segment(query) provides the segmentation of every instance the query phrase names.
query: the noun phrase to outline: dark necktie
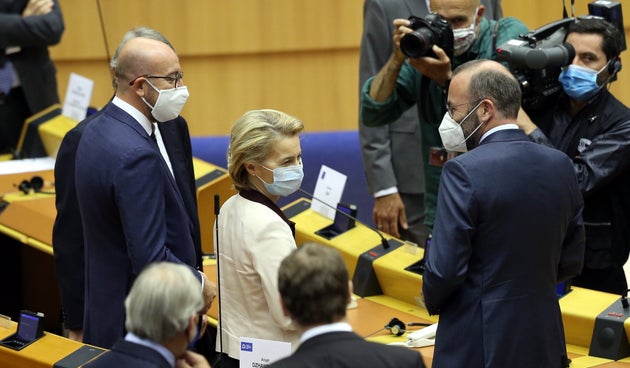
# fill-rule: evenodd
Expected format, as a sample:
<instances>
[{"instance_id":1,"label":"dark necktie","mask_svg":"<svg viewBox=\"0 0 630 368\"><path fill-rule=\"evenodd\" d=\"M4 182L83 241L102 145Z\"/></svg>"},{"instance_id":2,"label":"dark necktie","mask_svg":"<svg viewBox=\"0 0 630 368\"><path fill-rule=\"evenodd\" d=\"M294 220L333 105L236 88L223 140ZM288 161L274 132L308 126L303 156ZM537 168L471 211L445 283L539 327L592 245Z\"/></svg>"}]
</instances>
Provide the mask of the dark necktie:
<instances>
[{"instance_id":1,"label":"dark necktie","mask_svg":"<svg viewBox=\"0 0 630 368\"><path fill-rule=\"evenodd\" d=\"M154 143L159 147L155 133L155 125L153 124L151 124L151 127L152 131L150 136Z\"/></svg>"}]
</instances>

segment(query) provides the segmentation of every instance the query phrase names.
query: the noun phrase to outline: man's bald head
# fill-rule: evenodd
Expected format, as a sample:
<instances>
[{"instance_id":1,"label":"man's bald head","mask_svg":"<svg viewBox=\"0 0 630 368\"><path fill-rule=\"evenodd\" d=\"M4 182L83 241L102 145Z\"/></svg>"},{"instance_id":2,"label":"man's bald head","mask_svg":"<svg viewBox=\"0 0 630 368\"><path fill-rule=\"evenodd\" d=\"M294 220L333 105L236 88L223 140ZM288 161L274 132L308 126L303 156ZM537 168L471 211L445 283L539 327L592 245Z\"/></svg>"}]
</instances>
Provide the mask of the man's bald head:
<instances>
[{"instance_id":1,"label":"man's bald head","mask_svg":"<svg viewBox=\"0 0 630 368\"><path fill-rule=\"evenodd\" d=\"M467 92L471 101L475 101L485 99L491 99L496 106L497 112L507 119L516 119L521 105L521 92L519 84L510 71L501 64L494 61L481 59L468 62L463 64L454 70L452 78L451 85L456 84L460 84Z\"/></svg>"},{"instance_id":2,"label":"man's bald head","mask_svg":"<svg viewBox=\"0 0 630 368\"><path fill-rule=\"evenodd\" d=\"M173 73L179 71L179 60L177 55L171 47L163 42L157 40L140 37L136 37L129 40L121 47L116 69L117 75L124 80L131 81L140 76L147 75L168 75ZM130 86L126 83L120 83L118 89L125 89Z\"/></svg>"}]
</instances>

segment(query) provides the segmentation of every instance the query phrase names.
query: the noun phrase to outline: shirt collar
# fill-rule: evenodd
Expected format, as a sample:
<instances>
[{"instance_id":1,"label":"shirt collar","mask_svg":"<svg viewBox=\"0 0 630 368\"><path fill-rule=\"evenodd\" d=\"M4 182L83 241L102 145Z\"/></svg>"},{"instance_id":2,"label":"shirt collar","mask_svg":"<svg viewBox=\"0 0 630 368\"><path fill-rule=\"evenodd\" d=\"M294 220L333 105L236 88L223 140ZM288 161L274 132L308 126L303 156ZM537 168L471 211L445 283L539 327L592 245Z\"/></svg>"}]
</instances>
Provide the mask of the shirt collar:
<instances>
[{"instance_id":1,"label":"shirt collar","mask_svg":"<svg viewBox=\"0 0 630 368\"><path fill-rule=\"evenodd\" d=\"M352 328L350 324L346 322L338 322L314 327L307 330L302 334L300 340L300 344L309 339L322 334L333 332L351 332Z\"/></svg>"},{"instance_id":2,"label":"shirt collar","mask_svg":"<svg viewBox=\"0 0 630 368\"><path fill-rule=\"evenodd\" d=\"M510 124L503 124L495 127L486 132L481 138L479 142L481 143L485 138L494 133L498 131L512 129L519 129L517 125L512 123L508 123Z\"/></svg>"},{"instance_id":3,"label":"shirt collar","mask_svg":"<svg viewBox=\"0 0 630 368\"><path fill-rule=\"evenodd\" d=\"M130 332L128 332L125 337L125 340L134 343L145 346L156 351L166 359L169 363L171 367L175 367L175 358L174 354L165 347L157 343L150 340L141 338L134 334Z\"/></svg>"},{"instance_id":4,"label":"shirt collar","mask_svg":"<svg viewBox=\"0 0 630 368\"><path fill-rule=\"evenodd\" d=\"M141 125L148 135L152 135L152 123L144 114L134 107L125 101L121 99L116 95L112 100L112 104L118 107L130 115Z\"/></svg>"}]
</instances>

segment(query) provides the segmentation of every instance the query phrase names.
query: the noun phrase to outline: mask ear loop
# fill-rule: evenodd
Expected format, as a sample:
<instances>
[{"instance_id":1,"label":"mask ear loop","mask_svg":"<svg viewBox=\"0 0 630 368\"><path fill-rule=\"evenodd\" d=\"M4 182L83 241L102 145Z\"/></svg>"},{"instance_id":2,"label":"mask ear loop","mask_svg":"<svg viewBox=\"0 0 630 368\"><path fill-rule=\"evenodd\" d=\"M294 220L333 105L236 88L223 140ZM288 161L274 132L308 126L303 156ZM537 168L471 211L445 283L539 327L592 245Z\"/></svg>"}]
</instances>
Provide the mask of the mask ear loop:
<instances>
[{"instance_id":1,"label":"mask ear loop","mask_svg":"<svg viewBox=\"0 0 630 368\"><path fill-rule=\"evenodd\" d=\"M466 119L472 115L479 107L483 102L486 99L482 99L462 120L459 124L460 127ZM485 122L480 121L479 125L466 137L465 137L464 141L460 142L460 145L463 144L468 141L468 139L474 135Z\"/></svg>"}]
</instances>

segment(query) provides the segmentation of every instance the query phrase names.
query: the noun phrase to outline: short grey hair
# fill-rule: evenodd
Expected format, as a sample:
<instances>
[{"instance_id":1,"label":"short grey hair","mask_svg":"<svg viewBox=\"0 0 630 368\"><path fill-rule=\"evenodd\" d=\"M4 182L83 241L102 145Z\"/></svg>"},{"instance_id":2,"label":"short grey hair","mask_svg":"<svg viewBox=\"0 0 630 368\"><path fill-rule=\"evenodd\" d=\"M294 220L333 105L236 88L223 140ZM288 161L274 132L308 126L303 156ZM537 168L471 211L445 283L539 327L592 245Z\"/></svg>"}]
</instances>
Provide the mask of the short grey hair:
<instances>
[{"instance_id":1,"label":"short grey hair","mask_svg":"<svg viewBox=\"0 0 630 368\"><path fill-rule=\"evenodd\" d=\"M189 324L190 318L201 311L204 305L200 281L194 276L193 271L190 267L180 264L165 262L149 264L136 279L125 301L126 318L125 326L128 331L142 338L159 343L169 340L179 333L185 331Z\"/></svg>"},{"instance_id":2,"label":"short grey hair","mask_svg":"<svg viewBox=\"0 0 630 368\"><path fill-rule=\"evenodd\" d=\"M140 37L150 39L156 40L164 43L168 45L171 49L175 50L171 43L170 43L166 37L156 30L145 26L135 28L125 33L113 56L110 61L110 67L112 70L116 68L119 55L123 46L131 39Z\"/></svg>"},{"instance_id":3,"label":"short grey hair","mask_svg":"<svg viewBox=\"0 0 630 368\"><path fill-rule=\"evenodd\" d=\"M121 50L128 41L132 39L140 37L154 40L159 41L167 45L174 51L175 51L173 46L166 37L156 30L152 29L148 27L137 27L125 33L115 52L114 56L111 58L109 66L111 71L114 71L114 75L112 81L112 86L116 89L118 85L116 78L118 74L116 70L118 64L118 60Z\"/></svg>"}]
</instances>

